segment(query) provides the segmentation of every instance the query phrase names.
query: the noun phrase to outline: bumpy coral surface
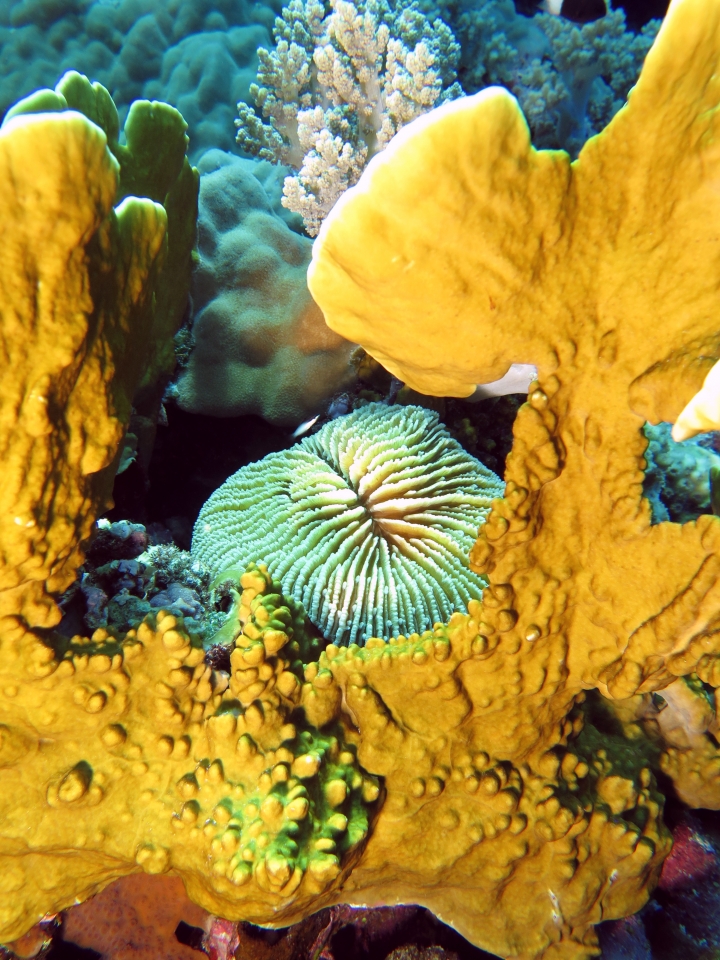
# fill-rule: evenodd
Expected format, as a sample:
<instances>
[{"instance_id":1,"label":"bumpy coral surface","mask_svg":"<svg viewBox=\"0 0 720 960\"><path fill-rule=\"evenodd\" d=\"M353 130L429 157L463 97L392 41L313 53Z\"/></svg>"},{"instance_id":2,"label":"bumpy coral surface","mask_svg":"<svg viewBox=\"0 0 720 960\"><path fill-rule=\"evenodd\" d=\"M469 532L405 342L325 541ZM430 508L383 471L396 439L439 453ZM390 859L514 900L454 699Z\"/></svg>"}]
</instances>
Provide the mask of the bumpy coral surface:
<instances>
[{"instance_id":1,"label":"bumpy coral surface","mask_svg":"<svg viewBox=\"0 0 720 960\"><path fill-rule=\"evenodd\" d=\"M471 597L481 593L484 581L468 568L467 554L495 496L502 495L502 482L489 470L465 452L438 422L437 414L420 407L391 407L372 403L332 422L296 446L241 469L211 496L200 512L193 535L192 553L215 574L263 557L287 592L303 605L327 638L343 644L422 630L464 608Z\"/></svg>"},{"instance_id":2,"label":"bumpy coral surface","mask_svg":"<svg viewBox=\"0 0 720 960\"><path fill-rule=\"evenodd\" d=\"M193 899L216 914L282 925L329 902L424 900L475 940L507 955L538 956L549 943L567 939L562 956L592 956L588 919L621 914L642 904L645 885L667 848L651 774L623 745L582 730L580 713L544 724L558 748L530 765L499 758L536 742L538 733L523 721L531 702L542 715L544 665L535 663L520 674L520 646L510 646L486 623L478 635L479 602L432 633L344 648L333 646L302 671L292 615L264 568L254 568L241 577L243 631L231 656L232 676L214 674L174 616L160 614L118 642L104 631L53 646L29 633L3 634L1 839L2 889L0 938L13 939L45 913L84 898L118 876L141 868L149 873L178 872ZM562 679L562 662L548 670L555 686ZM383 794L369 769L385 778ZM492 909L502 890L503 911Z\"/></svg>"},{"instance_id":3,"label":"bumpy coral surface","mask_svg":"<svg viewBox=\"0 0 720 960\"><path fill-rule=\"evenodd\" d=\"M493 90L443 107L406 128L368 168L363 182L339 201L316 242L309 283L331 326L358 341L399 376L424 393L469 395L475 383L500 376L512 361L536 363L540 380L517 416L504 500L495 504L470 557L475 570L489 575L490 585L478 614L482 636L499 636L498 650L517 650L522 662L516 681L524 686L542 663L537 690L551 715L572 692L594 686L613 699L670 687L677 677L696 672L706 683L717 683L720 525L712 515L687 524L650 524L649 504L642 497L643 421L674 420L720 353L713 308L720 268L712 211L720 213L714 179L718 161L716 57L720 48L720 10L704 0L674 2L627 105L571 166L565 154L533 150L517 103L503 91ZM506 757L540 744L521 746L530 718L507 723L512 742L504 741L499 720L489 748ZM707 753L693 768L711 781L716 775ZM519 712L529 709L532 697L519 696ZM552 680L553 664L561 663L562 679Z\"/></svg>"},{"instance_id":4,"label":"bumpy coral surface","mask_svg":"<svg viewBox=\"0 0 720 960\"><path fill-rule=\"evenodd\" d=\"M119 642L103 630L52 646L30 633L3 631L0 724L3 776L0 847L0 940L12 939L40 917L86 897L120 875L141 869L148 873L180 872L192 897L208 909L231 917L278 922L326 901L362 848L380 790L374 779L359 770L354 732L345 737L342 723L328 723L321 732L292 713L302 694L301 666L293 633L292 614L281 602L266 571L257 568L242 577L244 629L231 656L231 676L216 674L205 664L203 647L190 639L174 617L161 611ZM79 855L67 859L66 849L75 848Z\"/></svg>"}]
</instances>

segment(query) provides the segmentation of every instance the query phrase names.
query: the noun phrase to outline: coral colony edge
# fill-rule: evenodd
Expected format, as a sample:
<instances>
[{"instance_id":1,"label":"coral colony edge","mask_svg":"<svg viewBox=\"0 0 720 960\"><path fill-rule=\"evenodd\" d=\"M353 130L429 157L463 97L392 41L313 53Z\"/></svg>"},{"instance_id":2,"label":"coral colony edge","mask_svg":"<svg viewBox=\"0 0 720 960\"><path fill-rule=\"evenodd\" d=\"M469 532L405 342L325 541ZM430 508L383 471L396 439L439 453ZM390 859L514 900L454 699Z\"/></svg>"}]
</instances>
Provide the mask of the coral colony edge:
<instances>
[{"instance_id":1,"label":"coral colony edge","mask_svg":"<svg viewBox=\"0 0 720 960\"><path fill-rule=\"evenodd\" d=\"M278 929L335 906L424 905L478 947L513 960L580 960L600 956L597 926L643 909L673 851L664 793L690 808L720 809L720 758L715 693L720 684L720 516L720 465L708 447L692 461L712 477L690 519L657 492L674 443L720 428L720 334L717 323L720 132L720 2L673 0L625 105L620 80L604 104L613 119L577 153L533 147L520 97L497 85L462 97L460 48L448 26L413 6L292 3L275 25L276 50L262 53L254 107L240 108L237 131L258 159L213 157L205 169L217 178L204 197L181 112L166 103L139 99L121 111L106 87L73 70L10 108L0 131L0 499L0 942L10 946L39 923L131 875L169 875L198 907L219 918ZM242 219L243 245L261 222L263 239L242 266L264 303L277 275L298 295L282 340L245 328L247 368L291 364L293 391L314 348L334 357L322 395L325 422L300 421L268 391L257 408L304 437L234 470L200 508L188 552L151 544L142 526L106 520L117 478L147 462L168 402L183 392L172 380L178 353L195 343L187 311L189 291L204 277L203 307L227 323L234 232ZM431 398L463 398L504 377L513 362L538 372L518 410L502 481L441 423ZM246 211L223 219L220 196L226 182ZM295 100L277 95L289 64L298 87ZM385 63L384 88L359 54ZM320 191L323 162L338 172ZM314 62L325 94L308 82ZM202 406L200 382L185 394ZM652 27L633 54L646 53Z\"/></svg>"}]
</instances>

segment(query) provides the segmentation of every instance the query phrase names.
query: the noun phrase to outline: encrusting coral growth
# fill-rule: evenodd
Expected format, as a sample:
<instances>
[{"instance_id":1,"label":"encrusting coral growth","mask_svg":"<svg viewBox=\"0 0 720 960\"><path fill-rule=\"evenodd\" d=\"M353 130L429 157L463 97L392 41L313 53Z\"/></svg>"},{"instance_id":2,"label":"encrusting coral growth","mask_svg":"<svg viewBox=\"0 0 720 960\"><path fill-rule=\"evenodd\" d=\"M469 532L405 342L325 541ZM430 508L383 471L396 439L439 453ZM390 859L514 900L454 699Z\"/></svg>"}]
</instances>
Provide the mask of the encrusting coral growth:
<instances>
[{"instance_id":1,"label":"encrusting coral growth","mask_svg":"<svg viewBox=\"0 0 720 960\"><path fill-rule=\"evenodd\" d=\"M336 204L317 246L311 287L331 323L341 325L418 390L461 395L501 376L513 360L537 364L540 379L517 416L503 499L496 500L471 555L475 570L490 579L482 598L426 633L325 649L315 663L302 663L303 623L261 565L242 574L230 675L206 667L200 642L162 610L120 639L103 630L66 640L49 629L58 617L51 601L81 562L80 544L103 501L99 490L123 429L103 406L130 380L122 364L102 369L97 358L118 321L132 315L123 296L88 351L54 355L44 311L54 308L53 346L78 326L84 337L91 308L85 249L94 232L111 239L124 210L111 211L117 173L100 130L74 113L14 119L0 134L0 151L17 149L10 183L35 174L46 211L60 217L59 182L69 213L52 237L67 244L54 274L45 263L40 298L25 273L4 272L20 285L3 295L4 390L3 445L9 466L33 464L21 493L4 478L0 626L0 941L18 937L42 916L88 896L120 875L141 870L181 875L191 898L216 915L281 926L332 903L424 903L480 946L517 960L583 960L599 954L593 925L642 907L670 845L652 772L636 741L596 730L584 714L586 689L621 701L665 688L688 674L714 685L718 671L718 518L652 525L642 490L643 420L674 419L720 351L714 319L720 256L716 243L720 8L707 0L675 0L628 105L571 167L566 154L534 152L515 100L499 90L448 105L406 127L368 167L366 183ZM33 192L6 195L9 247L26 224L24 251L51 253ZM53 359L43 390L33 390L28 356ZM162 223L158 205L126 203ZM69 283L87 312L67 310ZM109 275L126 279L105 245ZM91 438L76 425L92 413Z\"/></svg>"},{"instance_id":2,"label":"encrusting coral growth","mask_svg":"<svg viewBox=\"0 0 720 960\"><path fill-rule=\"evenodd\" d=\"M392 0L330 0L329 5L321 0L292 0L275 22L275 50L259 49L259 83L249 89L264 120L248 105L240 101L237 140L243 149L260 157L289 165L299 172L285 179L283 204L303 217L309 235L315 236L323 219L346 188L356 182L370 157L383 148L402 126L443 100L463 93L453 82L460 49L448 27L441 19L428 20L415 3L404 5Z\"/></svg>"},{"instance_id":3,"label":"encrusting coral growth","mask_svg":"<svg viewBox=\"0 0 720 960\"><path fill-rule=\"evenodd\" d=\"M0 938L11 939L27 927L27 921L86 897L119 875L136 870L162 874L172 867L182 875L192 898L216 912L266 921L266 904L279 921L290 904L308 909L332 889L359 852L380 787L359 769L352 730L347 742L340 722L321 731L289 720L302 694L300 647L293 635L296 619L282 601L264 567L243 574L240 613L243 628L231 657L231 675L216 674L205 664L202 644L189 638L175 617L160 612L118 641L104 629L51 646L29 633L3 636L1 756L3 767L0 903ZM70 861L63 853L69 846L78 852Z\"/></svg>"},{"instance_id":4,"label":"encrusting coral growth","mask_svg":"<svg viewBox=\"0 0 720 960\"><path fill-rule=\"evenodd\" d=\"M209 499L200 511L193 535L192 555L220 578L225 567L243 567L255 557L265 558L286 594L302 604L327 639L341 645L421 631L465 608L469 599L481 594L485 581L468 569L467 555L494 497L502 494L502 483L492 472L464 451L438 422L437 414L419 407L391 407L374 402L332 422L291 449L275 453L234 473Z\"/></svg>"}]
</instances>

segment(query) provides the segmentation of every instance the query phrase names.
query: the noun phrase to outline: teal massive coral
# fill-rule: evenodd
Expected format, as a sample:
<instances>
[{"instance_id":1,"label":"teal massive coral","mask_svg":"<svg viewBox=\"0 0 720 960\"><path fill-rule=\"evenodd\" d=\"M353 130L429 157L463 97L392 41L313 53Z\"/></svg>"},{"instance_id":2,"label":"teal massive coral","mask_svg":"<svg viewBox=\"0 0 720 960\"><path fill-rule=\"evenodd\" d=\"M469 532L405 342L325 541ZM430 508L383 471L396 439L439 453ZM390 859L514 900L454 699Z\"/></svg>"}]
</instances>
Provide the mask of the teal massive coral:
<instances>
[{"instance_id":1,"label":"teal massive coral","mask_svg":"<svg viewBox=\"0 0 720 960\"><path fill-rule=\"evenodd\" d=\"M288 451L272 454L261 461L242 468L208 499L199 516L193 536L193 554L214 572L260 560L266 561L286 592L302 603L327 638L339 643L418 632L464 608L470 599L481 595L485 580L469 570L467 555L494 497L502 496L502 484L497 476L464 451L439 422L437 414L420 407L389 407L372 403L332 422Z\"/></svg>"}]
</instances>

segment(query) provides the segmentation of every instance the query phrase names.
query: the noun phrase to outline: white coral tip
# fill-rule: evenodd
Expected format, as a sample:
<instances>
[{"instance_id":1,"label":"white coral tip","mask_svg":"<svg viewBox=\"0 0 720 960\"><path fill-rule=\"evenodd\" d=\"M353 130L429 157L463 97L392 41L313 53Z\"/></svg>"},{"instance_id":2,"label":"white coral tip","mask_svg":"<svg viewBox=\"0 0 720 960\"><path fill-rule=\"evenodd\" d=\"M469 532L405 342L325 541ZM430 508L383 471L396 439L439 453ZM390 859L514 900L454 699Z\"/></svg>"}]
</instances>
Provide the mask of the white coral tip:
<instances>
[{"instance_id":1,"label":"white coral tip","mask_svg":"<svg viewBox=\"0 0 720 960\"><path fill-rule=\"evenodd\" d=\"M679 415L672 429L672 438L677 442L684 440L702 432L720 429L720 360L711 369L707 375L700 391L691 398Z\"/></svg>"}]
</instances>

